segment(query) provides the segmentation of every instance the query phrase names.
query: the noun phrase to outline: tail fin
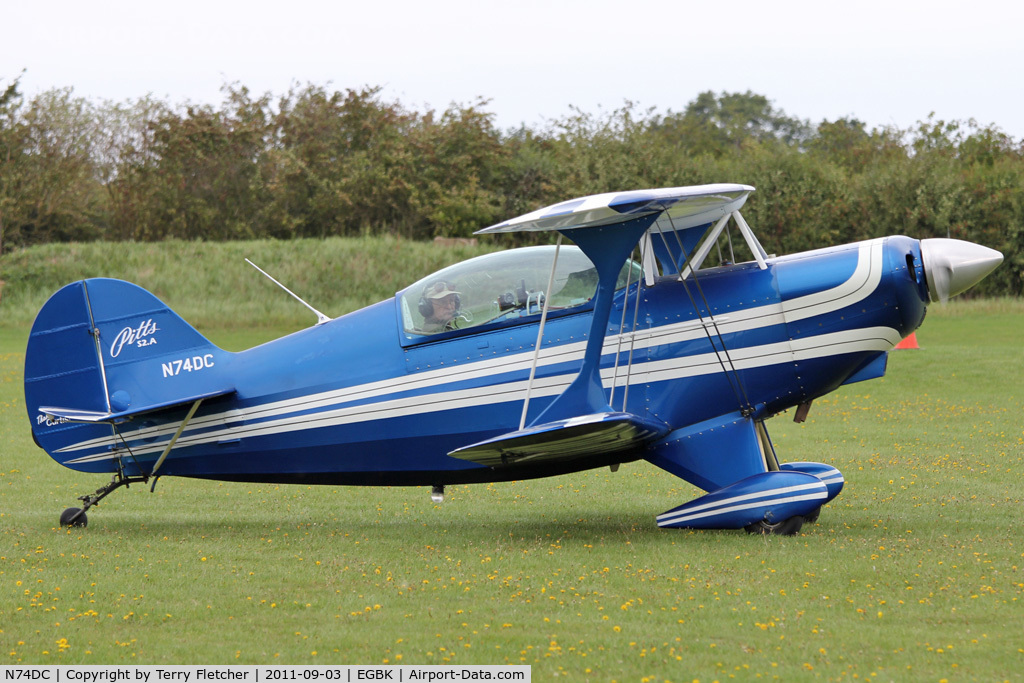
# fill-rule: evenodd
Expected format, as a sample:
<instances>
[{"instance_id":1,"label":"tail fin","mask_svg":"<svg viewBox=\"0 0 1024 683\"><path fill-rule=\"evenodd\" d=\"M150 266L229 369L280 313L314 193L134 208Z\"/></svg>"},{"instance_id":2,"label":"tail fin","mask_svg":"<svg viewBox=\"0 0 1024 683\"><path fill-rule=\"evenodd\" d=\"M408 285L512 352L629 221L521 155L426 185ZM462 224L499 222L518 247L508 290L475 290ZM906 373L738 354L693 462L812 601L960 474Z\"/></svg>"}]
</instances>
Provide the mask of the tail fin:
<instances>
[{"instance_id":1,"label":"tail fin","mask_svg":"<svg viewBox=\"0 0 1024 683\"><path fill-rule=\"evenodd\" d=\"M57 453L76 443L91 442L109 435L113 446L113 425L141 414L173 408L198 399L230 393L234 390L227 377L232 355L216 347L152 294L133 284L113 279L90 279L69 284L53 295L44 305L33 324L26 352L25 379L26 404L36 442L62 464L69 464ZM114 468L109 459L104 459L103 467L74 467L99 472Z\"/></svg>"}]
</instances>

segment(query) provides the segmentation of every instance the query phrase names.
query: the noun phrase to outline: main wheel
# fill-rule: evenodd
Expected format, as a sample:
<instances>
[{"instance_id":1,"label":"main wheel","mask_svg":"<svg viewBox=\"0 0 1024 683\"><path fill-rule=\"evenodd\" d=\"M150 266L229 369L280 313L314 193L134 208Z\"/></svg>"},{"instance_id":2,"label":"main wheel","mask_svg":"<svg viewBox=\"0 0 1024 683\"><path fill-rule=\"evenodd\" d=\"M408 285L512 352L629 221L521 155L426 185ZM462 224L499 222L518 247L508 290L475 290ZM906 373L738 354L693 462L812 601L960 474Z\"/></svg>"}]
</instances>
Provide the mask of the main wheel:
<instances>
[{"instance_id":1,"label":"main wheel","mask_svg":"<svg viewBox=\"0 0 1024 683\"><path fill-rule=\"evenodd\" d=\"M796 535L800 530L805 520L804 517L797 515L776 523L770 523L764 520L759 521L746 526L745 529L748 533L754 534L771 535Z\"/></svg>"},{"instance_id":2,"label":"main wheel","mask_svg":"<svg viewBox=\"0 0 1024 683\"><path fill-rule=\"evenodd\" d=\"M805 522L808 523L813 524L817 522L819 518L821 511L821 506L819 506L809 514L805 516Z\"/></svg>"},{"instance_id":3,"label":"main wheel","mask_svg":"<svg viewBox=\"0 0 1024 683\"><path fill-rule=\"evenodd\" d=\"M65 527L86 527L88 522L86 514L80 508L74 507L65 509L60 516L60 526Z\"/></svg>"}]
</instances>

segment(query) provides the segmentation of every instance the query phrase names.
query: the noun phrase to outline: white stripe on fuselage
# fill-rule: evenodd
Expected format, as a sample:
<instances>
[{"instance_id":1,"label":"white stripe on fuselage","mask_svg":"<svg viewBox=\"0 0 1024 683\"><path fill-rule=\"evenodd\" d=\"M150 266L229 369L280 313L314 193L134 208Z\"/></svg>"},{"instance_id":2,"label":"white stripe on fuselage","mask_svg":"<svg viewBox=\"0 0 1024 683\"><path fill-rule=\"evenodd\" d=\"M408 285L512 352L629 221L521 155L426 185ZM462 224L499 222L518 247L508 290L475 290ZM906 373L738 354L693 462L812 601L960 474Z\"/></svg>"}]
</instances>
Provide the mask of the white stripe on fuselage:
<instances>
[{"instance_id":1,"label":"white stripe on fuselage","mask_svg":"<svg viewBox=\"0 0 1024 683\"><path fill-rule=\"evenodd\" d=\"M394 418L508 402L521 401L526 388L527 381L513 381L500 384L391 399L355 406L337 407L310 414L294 415L249 425L235 426L181 437L176 444L177 448L216 442L221 440L273 435L282 433ZM775 343L730 351L733 366L740 370L859 351L886 351L899 341L899 331L884 327L852 330L822 335L802 340L802 348L794 352L787 343ZM637 383L652 383L713 374L721 371L721 363L715 353L686 356L687 364L680 367L679 358L640 364L634 367L630 377ZM559 395L575 377L575 372L535 379L531 395L535 397L546 397ZM158 442L133 448L133 455L143 455L162 451L166 444ZM111 459L118 456L105 452L72 460L68 464ZM602 372L602 380L606 388L610 386L612 371L608 369Z\"/></svg>"},{"instance_id":2,"label":"white stripe on fuselage","mask_svg":"<svg viewBox=\"0 0 1024 683\"><path fill-rule=\"evenodd\" d=\"M418 373L194 418L176 447L181 447L243 436L256 436L523 399L526 389L526 381L499 382L498 376L530 370L532 350L516 354L433 369ZM728 312L728 316L714 319L718 334L724 335L776 325L837 310L860 301L876 289L882 274L883 239L858 244L858 263L851 277L834 288L783 302ZM730 348L728 356L736 369L753 368L834 354L868 350L886 351L899 341L899 332L890 328L865 328L752 347ZM649 362L635 362L628 372L630 384L657 382L720 372L722 360L716 352ZM707 334L701 320L690 320L638 331L632 341L629 333L606 337L602 353L613 354L621 347L639 350L705 338ZM134 441L146 439L151 442L132 450L136 455L163 450L167 438L178 429L175 422L124 435ZM581 360L587 343L582 341L541 349L538 367ZM534 380L533 397L557 396L576 376L574 372ZM114 444L112 436L71 444L57 452L73 452ZM442 391L445 385L493 377L494 383L472 389ZM426 394L378 401L358 406L347 406L354 402L427 389L440 390ZM72 463L119 457L109 452L68 461ZM606 387L611 387L613 370L608 368L600 373ZM627 367L618 368L617 384L627 377ZM265 420L258 424L244 424L255 420ZM214 428L200 435L194 432Z\"/></svg>"}]
</instances>

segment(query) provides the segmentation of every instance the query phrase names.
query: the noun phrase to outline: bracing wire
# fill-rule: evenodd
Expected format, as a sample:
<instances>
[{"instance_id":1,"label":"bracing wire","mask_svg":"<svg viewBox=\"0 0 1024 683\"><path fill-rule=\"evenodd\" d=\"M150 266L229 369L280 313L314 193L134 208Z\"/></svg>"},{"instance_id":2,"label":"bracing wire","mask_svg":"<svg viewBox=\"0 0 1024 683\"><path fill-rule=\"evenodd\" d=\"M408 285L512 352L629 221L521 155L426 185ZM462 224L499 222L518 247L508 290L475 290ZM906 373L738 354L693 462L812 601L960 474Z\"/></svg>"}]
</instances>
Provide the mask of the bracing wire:
<instances>
[{"instance_id":1,"label":"bracing wire","mask_svg":"<svg viewBox=\"0 0 1024 683\"><path fill-rule=\"evenodd\" d=\"M641 289L639 281L634 304L634 310L633 321L630 336L630 345L627 363L626 380L624 384L623 401L623 412L627 412L627 404L636 337ZM646 259L648 254L646 250L650 248L648 239L644 244L641 254L641 264Z\"/></svg>"},{"instance_id":2,"label":"bracing wire","mask_svg":"<svg viewBox=\"0 0 1024 683\"><path fill-rule=\"evenodd\" d=\"M742 403L743 399L740 393L733 383L733 380L710 334L704 321L704 317L686 282L682 277L682 269L676 259L668 243L663 231L659 228L658 232L666 251L674 266L677 272L677 276L682 283L686 294L696 314L718 360L723 369L727 381L736 397L738 402ZM691 259L685 258L684 265ZM685 257L685 249L683 253Z\"/></svg>"},{"instance_id":3,"label":"bracing wire","mask_svg":"<svg viewBox=\"0 0 1024 683\"><path fill-rule=\"evenodd\" d=\"M141 472L142 468L133 452L119 429L115 425L111 425L114 432L120 440L123 446L128 453L132 461Z\"/></svg>"},{"instance_id":4,"label":"bracing wire","mask_svg":"<svg viewBox=\"0 0 1024 683\"><path fill-rule=\"evenodd\" d=\"M628 306L628 296L624 295L622 312L619 325L619 331L613 365L612 378L612 384L608 401L609 405L613 405L617 381L617 374L624 330L625 318ZM631 283L632 267L627 267L627 279L625 287L625 291L627 295ZM629 257L625 263L629 264Z\"/></svg>"},{"instance_id":5,"label":"bracing wire","mask_svg":"<svg viewBox=\"0 0 1024 683\"><path fill-rule=\"evenodd\" d=\"M707 323L703 314L686 281L681 276L683 271L669 246L663 231L659 229L659 234L678 274L688 298L696 313L707 338L722 368L727 381L741 406L746 410L752 409L747 393L725 344L723 335L719 329L695 271L693 271L693 281L710 319ZM669 215L669 220L683 259L684 267L690 259L678 233L674 226L674 222ZM717 336L721 351L716 344L713 338ZM710 331L709 326L714 326L714 337Z\"/></svg>"},{"instance_id":6,"label":"bracing wire","mask_svg":"<svg viewBox=\"0 0 1024 683\"><path fill-rule=\"evenodd\" d=\"M735 379L737 387L743 398L737 397L740 402L745 405L747 409L753 409L742 381L725 343L724 336L719 329L718 324L713 315L699 279L695 271L693 271L693 280L699 295L710 318L710 323L714 328L714 332L717 337L722 348L722 351ZM673 226L673 230L681 251L685 258L685 251L678 231L674 229L674 223L669 215L670 224ZM728 223L726 229L727 238L729 239L730 252L734 264L736 259L732 253L732 244ZM714 349L714 343L708 331L708 337ZM723 368L727 375L729 371L725 368L725 364L722 362Z\"/></svg>"}]
</instances>

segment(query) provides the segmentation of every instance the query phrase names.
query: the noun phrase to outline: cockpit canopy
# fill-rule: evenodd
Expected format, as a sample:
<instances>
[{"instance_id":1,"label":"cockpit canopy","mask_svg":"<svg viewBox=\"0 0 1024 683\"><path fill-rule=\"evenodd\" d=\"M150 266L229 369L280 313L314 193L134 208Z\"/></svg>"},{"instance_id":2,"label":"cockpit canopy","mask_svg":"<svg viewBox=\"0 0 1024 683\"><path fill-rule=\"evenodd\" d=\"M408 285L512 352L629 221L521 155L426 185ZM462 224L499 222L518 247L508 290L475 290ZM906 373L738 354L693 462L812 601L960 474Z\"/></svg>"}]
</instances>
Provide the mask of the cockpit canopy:
<instances>
[{"instance_id":1,"label":"cockpit canopy","mask_svg":"<svg viewBox=\"0 0 1024 683\"><path fill-rule=\"evenodd\" d=\"M405 346L470 328L491 328L517 324L540 315L547 297L549 315L556 316L587 310L596 292L598 277L596 268L579 247L564 244L560 249L550 292L546 292L556 248L552 246L529 247L492 253L462 262L431 274L399 292L396 297ZM737 210L721 217L717 222L677 229L673 221L662 216L640 240L638 247L643 263L628 259L619 274L617 289L644 279L646 286L653 286L659 278L692 279L695 271L718 267L754 267L765 269L768 256ZM736 223L741 239L733 240L729 219Z\"/></svg>"},{"instance_id":2,"label":"cockpit canopy","mask_svg":"<svg viewBox=\"0 0 1024 683\"><path fill-rule=\"evenodd\" d=\"M563 245L560 249L550 292L546 292L556 248L552 246L527 247L488 254L459 263L434 273L416 282L397 294L403 328L410 341L451 331L486 325L515 322L540 314L546 298L550 315L587 306L595 295L598 279L595 267L579 247ZM635 284L642 276L640 264L629 260L620 273L617 288L625 287L628 281Z\"/></svg>"}]
</instances>

